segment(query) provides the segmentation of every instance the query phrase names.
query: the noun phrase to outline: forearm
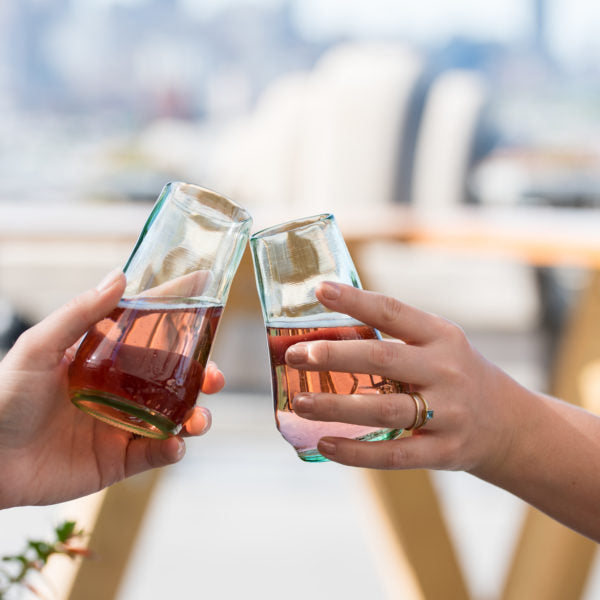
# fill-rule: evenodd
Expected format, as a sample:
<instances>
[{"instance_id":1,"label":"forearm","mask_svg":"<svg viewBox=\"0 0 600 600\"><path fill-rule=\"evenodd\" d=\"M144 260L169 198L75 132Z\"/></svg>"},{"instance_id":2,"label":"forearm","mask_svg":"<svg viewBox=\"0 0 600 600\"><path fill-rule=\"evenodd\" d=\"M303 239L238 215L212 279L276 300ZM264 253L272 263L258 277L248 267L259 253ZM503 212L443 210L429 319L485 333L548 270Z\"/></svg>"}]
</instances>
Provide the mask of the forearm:
<instances>
[{"instance_id":1,"label":"forearm","mask_svg":"<svg viewBox=\"0 0 600 600\"><path fill-rule=\"evenodd\" d=\"M600 542L600 418L579 408L541 394L525 392L520 394L518 400L511 403L512 415L512 429L508 449L503 459L494 465L474 470L473 474L511 492L566 525L595 540Z\"/></svg>"}]
</instances>

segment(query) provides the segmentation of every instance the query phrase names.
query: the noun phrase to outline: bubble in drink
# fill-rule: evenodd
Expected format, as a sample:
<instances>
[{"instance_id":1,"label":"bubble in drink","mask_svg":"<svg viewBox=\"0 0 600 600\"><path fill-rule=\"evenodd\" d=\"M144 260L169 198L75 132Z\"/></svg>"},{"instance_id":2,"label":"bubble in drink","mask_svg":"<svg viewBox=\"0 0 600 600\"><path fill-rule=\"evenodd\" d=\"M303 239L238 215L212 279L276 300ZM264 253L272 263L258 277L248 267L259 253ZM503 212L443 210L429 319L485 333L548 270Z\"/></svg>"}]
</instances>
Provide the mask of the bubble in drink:
<instances>
[{"instance_id":1,"label":"bubble in drink","mask_svg":"<svg viewBox=\"0 0 600 600\"><path fill-rule=\"evenodd\" d=\"M173 304L160 298L122 300L114 311L90 330L82 342L69 371L69 392L74 403L84 410L113 425L147 436L161 438L178 433L184 423L191 414L202 385L207 360L223 307L219 305L205 303Z\"/></svg>"},{"instance_id":2,"label":"bubble in drink","mask_svg":"<svg viewBox=\"0 0 600 600\"><path fill-rule=\"evenodd\" d=\"M314 462L326 460L316 449L319 438L326 436L332 436L374 441L392 439L401 432L396 429L386 429L350 424L307 420L296 415L292 407L292 402L295 395L302 392L348 394L392 393L400 391L400 383L379 376L367 374L327 371L323 372L299 370L285 364L285 353L288 347L300 342L319 340L357 340L380 339L378 332L371 327L358 323L348 325L346 320L343 325L337 326L313 324L303 323L304 327L289 328L289 322L285 322L285 327L271 322L267 327L267 333L272 372L272 383L277 427L284 438L292 445L303 460Z\"/></svg>"}]
</instances>

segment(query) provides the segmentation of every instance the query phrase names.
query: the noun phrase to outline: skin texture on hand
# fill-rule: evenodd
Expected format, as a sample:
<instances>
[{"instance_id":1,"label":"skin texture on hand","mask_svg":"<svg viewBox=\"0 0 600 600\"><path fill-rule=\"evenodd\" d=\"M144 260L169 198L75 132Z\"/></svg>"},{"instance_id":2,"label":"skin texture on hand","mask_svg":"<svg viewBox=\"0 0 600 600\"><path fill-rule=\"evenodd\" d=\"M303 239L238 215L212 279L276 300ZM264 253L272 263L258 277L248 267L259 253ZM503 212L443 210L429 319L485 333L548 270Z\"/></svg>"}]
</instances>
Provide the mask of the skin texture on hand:
<instances>
[{"instance_id":1,"label":"skin texture on hand","mask_svg":"<svg viewBox=\"0 0 600 600\"><path fill-rule=\"evenodd\" d=\"M120 272L113 272L96 289L85 292L24 333L0 363L0 464L3 468L0 483L0 508L22 505L52 504L93 493L122 479L148 469L175 463L185 454L184 436L200 435L210 428L210 413L205 408L197 407L181 435L164 440L133 437L131 433L113 427L91 417L75 407L69 400L67 371L79 339L94 324L106 316L119 302L125 287L125 276ZM208 364L202 391L214 394L224 386L224 378L214 364Z\"/></svg>"},{"instance_id":2,"label":"skin texture on hand","mask_svg":"<svg viewBox=\"0 0 600 600\"><path fill-rule=\"evenodd\" d=\"M328 308L348 315L378 329L393 339L346 341L317 341L298 344L287 349L286 362L295 368L323 371L327 370L376 374L408 384L411 391L420 393L434 412L434 417L421 428L397 440L376 442L364 442L341 438L322 438L317 447L325 457L346 465L385 469L407 469L422 468L466 471L512 492L564 523L596 540L600 539L600 512L596 509L600 496L600 418L563 402L526 389L480 354L457 325L383 295L337 284L325 283L317 288L317 299ZM313 420L342 422L388 428L408 428L415 422L416 405L408 394L337 395L333 394L302 394L293 399L293 408L299 416Z\"/></svg>"}]
</instances>

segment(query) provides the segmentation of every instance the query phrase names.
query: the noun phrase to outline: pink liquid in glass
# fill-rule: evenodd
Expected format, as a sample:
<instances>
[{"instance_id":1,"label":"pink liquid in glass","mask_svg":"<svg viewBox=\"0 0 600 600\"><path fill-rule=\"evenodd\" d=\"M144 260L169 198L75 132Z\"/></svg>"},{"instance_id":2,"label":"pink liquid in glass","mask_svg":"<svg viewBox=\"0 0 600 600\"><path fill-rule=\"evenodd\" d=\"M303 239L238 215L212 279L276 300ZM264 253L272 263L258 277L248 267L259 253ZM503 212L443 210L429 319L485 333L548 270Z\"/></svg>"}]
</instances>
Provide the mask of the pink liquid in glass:
<instances>
[{"instance_id":1,"label":"pink liquid in glass","mask_svg":"<svg viewBox=\"0 0 600 600\"><path fill-rule=\"evenodd\" d=\"M391 439L399 435L399 430L383 429L342 423L314 421L301 418L295 414L291 406L294 396L301 392L348 394L392 393L400 391L398 383L376 375L328 371L322 372L298 370L285 364L285 353L288 347L299 342L319 340L358 340L379 339L379 334L371 327L361 324L326 327L320 326L299 328L281 327L271 325L267 327L268 341L272 372L272 386L277 427L282 435L296 450L300 458L307 461L322 461L326 460L316 449L318 441L321 437L332 436L374 441Z\"/></svg>"}]
</instances>

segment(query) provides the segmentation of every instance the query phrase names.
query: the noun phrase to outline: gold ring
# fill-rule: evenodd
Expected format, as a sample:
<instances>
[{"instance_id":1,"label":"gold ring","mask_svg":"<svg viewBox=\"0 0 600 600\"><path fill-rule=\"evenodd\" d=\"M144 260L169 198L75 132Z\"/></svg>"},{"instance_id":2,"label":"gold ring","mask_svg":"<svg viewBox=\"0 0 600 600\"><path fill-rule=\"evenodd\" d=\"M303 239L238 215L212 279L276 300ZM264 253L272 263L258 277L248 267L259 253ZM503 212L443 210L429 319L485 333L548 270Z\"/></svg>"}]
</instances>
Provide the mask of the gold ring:
<instances>
[{"instance_id":1,"label":"gold ring","mask_svg":"<svg viewBox=\"0 0 600 600\"><path fill-rule=\"evenodd\" d=\"M421 410L422 410L420 401L422 398L420 394L408 392L406 392L412 399L414 401L416 410L415 419L411 426L406 428L407 431L412 430L418 427L419 422L421 418Z\"/></svg>"},{"instance_id":2,"label":"gold ring","mask_svg":"<svg viewBox=\"0 0 600 600\"><path fill-rule=\"evenodd\" d=\"M434 415L434 411L430 409L427 402L419 392L409 392L408 393L415 403L416 411L415 420L411 426L405 429L410 430L415 430L420 428L428 422Z\"/></svg>"}]
</instances>

